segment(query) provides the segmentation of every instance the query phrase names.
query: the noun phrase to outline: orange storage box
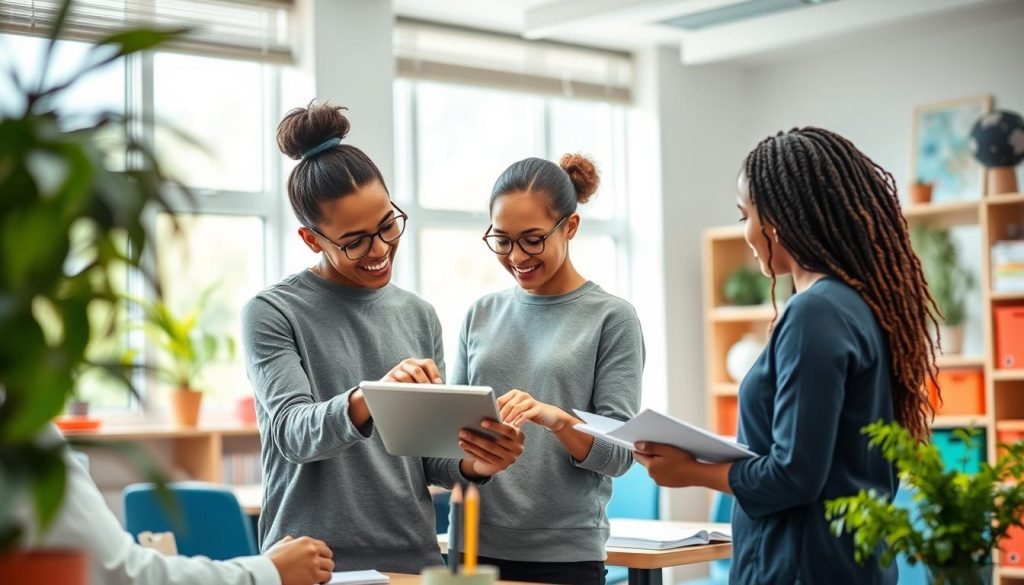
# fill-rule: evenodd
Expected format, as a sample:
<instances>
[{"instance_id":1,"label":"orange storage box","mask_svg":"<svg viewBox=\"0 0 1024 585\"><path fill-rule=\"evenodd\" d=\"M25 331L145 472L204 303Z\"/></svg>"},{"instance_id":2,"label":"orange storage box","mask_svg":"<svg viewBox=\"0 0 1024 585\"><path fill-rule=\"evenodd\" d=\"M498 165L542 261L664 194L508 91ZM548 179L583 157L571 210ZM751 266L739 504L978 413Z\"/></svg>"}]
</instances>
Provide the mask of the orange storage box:
<instances>
[{"instance_id":1,"label":"orange storage box","mask_svg":"<svg viewBox=\"0 0 1024 585\"><path fill-rule=\"evenodd\" d=\"M996 350L996 368L1005 369L1024 369L1024 305L997 307L993 310L995 314Z\"/></svg>"},{"instance_id":2,"label":"orange storage box","mask_svg":"<svg viewBox=\"0 0 1024 585\"><path fill-rule=\"evenodd\" d=\"M1007 535L999 544L1000 552L1001 550L1000 564L1004 566L1020 566L1024 565L1024 529L1017 527L1013 527L1008 530Z\"/></svg>"},{"instance_id":3,"label":"orange storage box","mask_svg":"<svg viewBox=\"0 0 1024 585\"><path fill-rule=\"evenodd\" d=\"M717 433L726 436L736 436L738 425L738 401L736 397L719 397L717 407Z\"/></svg>"},{"instance_id":4,"label":"orange storage box","mask_svg":"<svg viewBox=\"0 0 1024 585\"><path fill-rule=\"evenodd\" d=\"M965 415L985 415L985 397L983 371L979 369L949 369L940 371L937 377L937 381L941 390L942 404L939 406L936 388L929 378L928 380L929 396L932 406L936 408L936 415L956 416Z\"/></svg>"}]
</instances>

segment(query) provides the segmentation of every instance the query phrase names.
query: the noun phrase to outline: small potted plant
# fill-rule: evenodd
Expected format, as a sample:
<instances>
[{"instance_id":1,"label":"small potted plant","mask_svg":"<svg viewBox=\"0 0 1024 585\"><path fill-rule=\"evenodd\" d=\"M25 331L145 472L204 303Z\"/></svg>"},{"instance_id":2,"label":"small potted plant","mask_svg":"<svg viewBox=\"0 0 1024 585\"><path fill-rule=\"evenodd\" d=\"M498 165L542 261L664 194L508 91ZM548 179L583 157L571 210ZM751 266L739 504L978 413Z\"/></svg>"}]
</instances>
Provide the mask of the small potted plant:
<instances>
[{"instance_id":1,"label":"small potted plant","mask_svg":"<svg viewBox=\"0 0 1024 585\"><path fill-rule=\"evenodd\" d=\"M941 322L940 335L944 353L952 355L962 353L963 325L966 318L967 300L976 282L973 273L960 264L957 249L948 230L930 228L919 224L911 230L912 244L919 257L929 289L944 318Z\"/></svg>"},{"instance_id":2,"label":"small potted plant","mask_svg":"<svg viewBox=\"0 0 1024 585\"><path fill-rule=\"evenodd\" d=\"M235 345L232 337L211 332L205 329L202 322L213 287L209 287L201 294L193 307L182 315L175 314L164 302L156 299L133 298L129 299L142 309L143 329L159 353L153 368L162 380L172 387L170 398L174 420L180 426L193 427L197 425L202 395L200 380L205 367L222 356L229 358L234 355Z\"/></svg>"},{"instance_id":3,"label":"small potted plant","mask_svg":"<svg viewBox=\"0 0 1024 585\"><path fill-rule=\"evenodd\" d=\"M927 181L921 177L917 177L911 185L909 192L909 197L911 205L925 205L931 202L933 190L933 183Z\"/></svg>"},{"instance_id":4,"label":"small potted plant","mask_svg":"<svg viewBox=\"0 0 1024 585\"><path fill-rule=\"evenodd\" d=\"M757 305L767 302L770 294L771 281L756 269L748 265L744 264L729 274L723 286L723 295L728 302L734 305Z\"/></svg>"},{"instance_id":5,"label":"small potted plant","mask_svg":"<svg viewBox=\"0 0 1024 585\"><path fill-rule=\"evenodd\" d=\"M825 502L826 515L836 536L852 533L857 562L865 562L881 551L877 561L886 567L901 553L910 564L923 563L930 575L930 582L939 585L983 585L991 582L991 553L1012 527L1022 527L1024 508L1024 483L1019 482L1024 470L1024 442L1001 446L1001 455L994 466L982 462L980 470L974 474L947 468L935 444L917 440L900 424L878 421L865 427L871 446L880 448L883 456L895 465L903 485L912 491L913 511L896 505L890 501L890 495L864 490L854 495ZM955 433L970 447L980 431L959 429Z\"/></svg>"}]
</instances>

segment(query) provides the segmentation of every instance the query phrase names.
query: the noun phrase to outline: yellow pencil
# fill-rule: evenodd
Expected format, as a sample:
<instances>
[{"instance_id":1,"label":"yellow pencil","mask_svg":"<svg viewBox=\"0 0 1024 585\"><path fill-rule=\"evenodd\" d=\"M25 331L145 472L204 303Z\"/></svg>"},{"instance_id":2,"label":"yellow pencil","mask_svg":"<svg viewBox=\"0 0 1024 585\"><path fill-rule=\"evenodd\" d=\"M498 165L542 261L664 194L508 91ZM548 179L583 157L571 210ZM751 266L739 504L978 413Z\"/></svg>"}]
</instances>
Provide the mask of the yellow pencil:
<instances>
[{"instance_id":1,"label":"yellow pencil","mask_svg":"<svg viewBox=\"0 0 1024 585\"><path fill-rule=\"evenodd\" d=\"M467 575L474 575L477 562L478 541L479 501L479 492L475 485L470 483L466 492L464 507L465 524L464 529L464 542L465 552L463 573Z\"/></svg>"}]
</instances>

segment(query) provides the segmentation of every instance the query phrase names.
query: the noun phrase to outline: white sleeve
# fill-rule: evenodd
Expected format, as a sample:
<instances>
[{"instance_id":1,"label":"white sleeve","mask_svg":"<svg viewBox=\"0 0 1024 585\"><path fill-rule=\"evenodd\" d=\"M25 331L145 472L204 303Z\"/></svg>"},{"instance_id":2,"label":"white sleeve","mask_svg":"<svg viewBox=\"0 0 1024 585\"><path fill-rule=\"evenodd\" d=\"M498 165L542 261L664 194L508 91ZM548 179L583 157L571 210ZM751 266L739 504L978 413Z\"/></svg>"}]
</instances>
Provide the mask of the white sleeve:
<instances>
[{"instance_id":1,"label":"white sleeve","mask_svg":"<svg viewBox=\"0 0 1024 585\"><path fill-rule=\"evenodd\" d=\"M155 551L141 547L122 527L103 499L102 495L81 463L72 458L69 450L65 450L64 460L67 466L67 484L62 507L50 528L42 537L37 547L86 549L92 559L92 584L97 585L192 585L199 583L215 583L229 585L281 585L280 576L269 558L262 556L242 557L228 561L214 561L204 557L165 556Z\"/></svg>"}]
</instances>

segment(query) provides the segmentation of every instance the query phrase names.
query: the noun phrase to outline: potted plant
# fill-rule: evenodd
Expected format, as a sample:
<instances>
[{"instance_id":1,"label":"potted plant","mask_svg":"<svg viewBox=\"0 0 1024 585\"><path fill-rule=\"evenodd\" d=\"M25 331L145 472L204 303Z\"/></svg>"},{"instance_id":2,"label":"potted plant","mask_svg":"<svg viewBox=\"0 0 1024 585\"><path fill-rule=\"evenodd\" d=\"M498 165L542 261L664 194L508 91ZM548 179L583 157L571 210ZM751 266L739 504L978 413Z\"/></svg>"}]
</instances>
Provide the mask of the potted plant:
<instances>
[{"instance_id":1,"label":"potted plant","mask_svg":"<svg viewBox=\"0 0 1024 585\"><path fill-rule=\"evenodd\" d=\"M235 352L234 338L205 330L203 320L214 287L210 287L201 293L194 306L181 315L174 313L163 301L156 299L130 298L132 302L141 308L143 322L142 327L160 354L152 367L163 381L171 386L170 401L175 422L180 426L193 427L197 425L202 396L201 375L207 366L222 355L230 358Z\"/></svg>"},{"instance_id":2,"label":"potted plant","mask_svg":"<svg viewBox=\"0 0 1024 585\"><path fill-rule=\"evenodd\" d=\"M921 225L915 225L910 232L913 246L919 257L929 289L944 318L940 333L944 354L958 354L962 352L963 326L966 316L967 299L975 284L975 275L960 264L957 249L948 230L931 228Z\"/></svg>"},{"instance_id":3,"label":"potted plant","mask_svg":"<svg viewBox=\"0 0 1024 585\"><path fill-rule=\"evenodd\" d=\"M879 546L884 544L878 561L886 567L901 553L911 564L924 563L934 584L969 585L989 583L991 579L991 553L1011 528L1022 526L1024 510L1024 483L1018 482L1024 472L1024 442L1001 446L1001 455L994 466L982 462L980 471L973 474L946 468L937 447L933 443L918 441L901 425L879 421L864 427L872 446L880 448L883 456L895 465L903 485L913 492L914 512L891 503L889 495L863 490L855 495L826 501L826 513L835 534L852 533L855 557L861 563L880 551ZM980 431L959 429L955 433L970 446Z\"/></svg>"},{"instance_id":4,"label":"potted plant","mask_svg":"<svg viewBox=\"0 0 1024 585\"><path fill-rule=\"evenodd\" d=\"M927 181L921 177L917 177L911 185L909 192L909 197L911 205L919 205L930 204L933 191L933 183Z\"/></svg>"},{"instance_id":5,"label":"potted plant","mask_svg":"<svg viewBox=\"0 0 1024 585\"><path fill-rule=\"evenodd\" d=\"M723 295L728 302L735 305L757 305L767 302L770 294L771 281L756 269L748 265L744 264L730 273L723 286Z\"/></svg>"},{"instance_id":6,"label":"potted plant","mask_svg":"<svg viewBox=\"0 0 1024 585\"><path fill-rule=\"evenodd\" d=\"M55 100L93 70L127 55L152 48L181 33L141 29L122 32L100 39L77 74L55 81L49 74L54 46L68 17L70 2L63 2L49 30L49 42L38 79L30 85L13 71L0 72L12 82L26 105L17 115L0 115L0 282L0 390L0 583L85 582L87 561L79 552L32 554L24 549L32 544L22 542L23 503L31 502L34 518L44 531L61 507L65 486L64 444L39 444L37 438L64 408L80 367L90 364L85 351L90 339L101 333L90 325L88 311L98 303L118 303L111 281L116 270L139 266L147 237L142 211L154 205L167 209L161 193L163 174L149 149L132 137L122 116L105 115L83 127L72 127L73 117L53 106ZM119 135L118 153L128 152L137 164L118 173L103 164L112 151L111 135ZM129 254L118 253L117 239L129 241ZM71 575L57 571L57 567L70 567Z\"/></svg>"}]
</instances>

